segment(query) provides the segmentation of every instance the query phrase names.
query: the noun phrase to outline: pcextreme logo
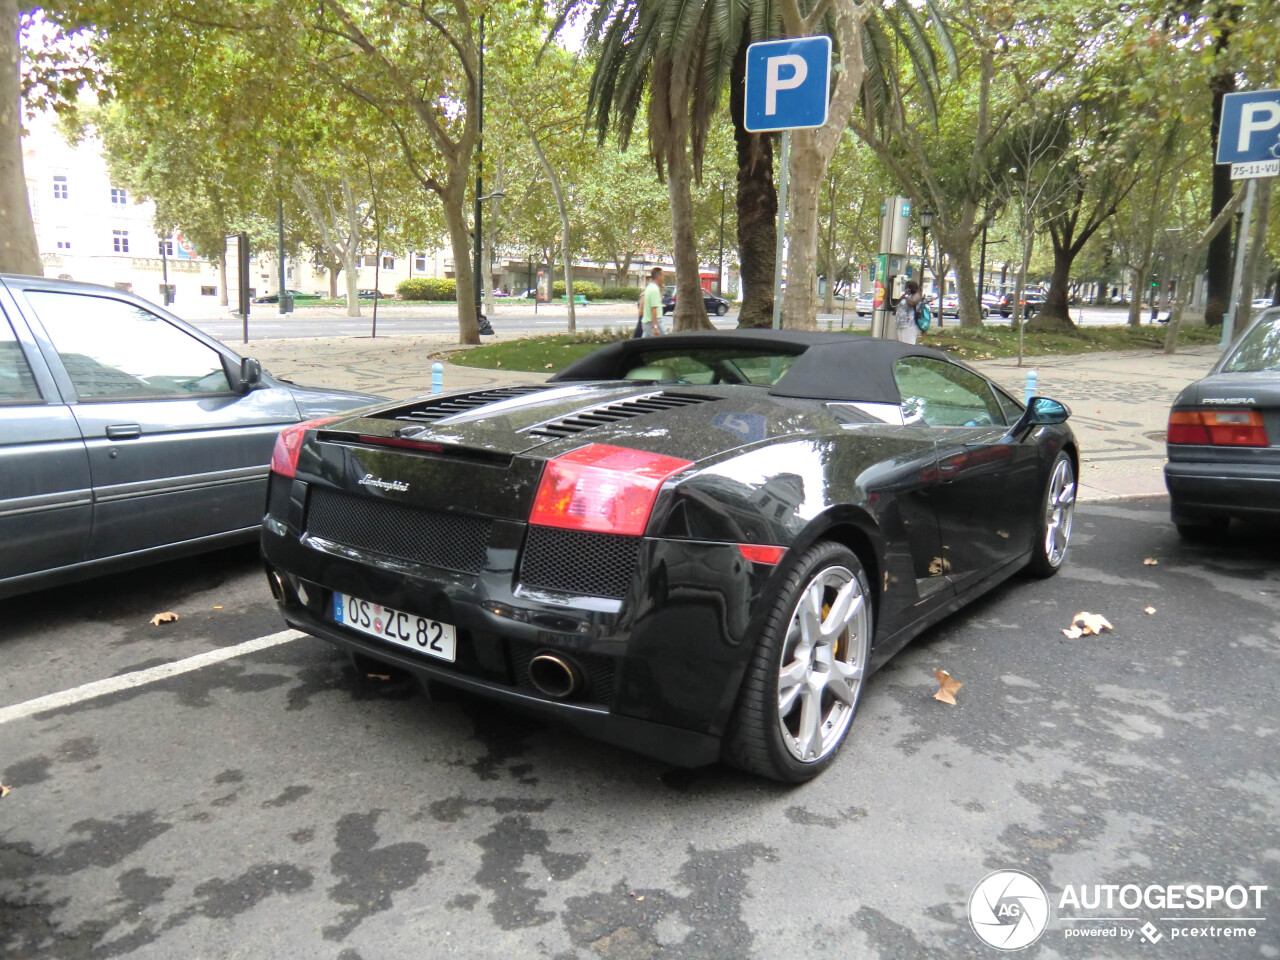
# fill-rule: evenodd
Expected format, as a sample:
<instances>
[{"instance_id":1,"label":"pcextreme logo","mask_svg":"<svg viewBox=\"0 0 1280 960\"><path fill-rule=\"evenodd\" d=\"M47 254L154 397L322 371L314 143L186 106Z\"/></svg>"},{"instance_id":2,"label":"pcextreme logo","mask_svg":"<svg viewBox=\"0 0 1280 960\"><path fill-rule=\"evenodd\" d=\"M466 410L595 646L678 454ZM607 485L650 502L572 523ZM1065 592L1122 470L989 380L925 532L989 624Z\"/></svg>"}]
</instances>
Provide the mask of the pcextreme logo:
<instances>
[{"instance_id":1,"label":"pcextreme logo","mask_svg":"<svg viewBox=\"0 0 1280 960\"><path fill-rule=\"evenodd\" d=\"M1057 915L1063 939L1135 941L1148 944L1185 939L1256 939L1260 924L1265 923L1264 898L1268 885L1240 883L1224 884L1193 882L1169 884L1104 883L1066 884L1057 898ZM1019 870L1000 870L987 875L974 887L966 909L972 930L984 943L1002 951L1017 951L1033 945L1045 934L1050 918L1050 897L1037 879Z\"/></svg>"}]
</instances>

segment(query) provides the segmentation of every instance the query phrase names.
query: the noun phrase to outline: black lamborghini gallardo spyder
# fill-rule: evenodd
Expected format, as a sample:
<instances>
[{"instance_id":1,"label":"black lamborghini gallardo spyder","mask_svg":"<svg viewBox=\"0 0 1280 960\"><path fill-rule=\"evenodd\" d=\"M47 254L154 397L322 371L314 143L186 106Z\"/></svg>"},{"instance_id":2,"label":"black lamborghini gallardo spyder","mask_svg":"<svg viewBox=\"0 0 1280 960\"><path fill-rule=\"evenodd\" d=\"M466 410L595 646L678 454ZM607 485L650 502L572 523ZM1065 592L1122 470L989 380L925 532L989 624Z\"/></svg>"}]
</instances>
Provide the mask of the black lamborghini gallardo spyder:
<instances>
[{"instance_id":1,"label":"black lamborghini gallardo spyder","mask_svg":"<svg viewBox=\"0 0 1280 960\"><path fill-rule=\"evenodd\" d=\"M1072 525L1079 457L1065 405L1038 397L1025 407L982 376L934 349L841 334L745 331L687 334L611 343L571 365L546 383L422 397L285 429L274 454L262 543L270 582L288 624L349 650L368 668L382 664L563 721L593 736L685 766L722 760L791 783L810 779L831 763L845 738L868 676L914 636L1019 570L1048 577L1065 561Z\"/></svg>"}]
</instances>

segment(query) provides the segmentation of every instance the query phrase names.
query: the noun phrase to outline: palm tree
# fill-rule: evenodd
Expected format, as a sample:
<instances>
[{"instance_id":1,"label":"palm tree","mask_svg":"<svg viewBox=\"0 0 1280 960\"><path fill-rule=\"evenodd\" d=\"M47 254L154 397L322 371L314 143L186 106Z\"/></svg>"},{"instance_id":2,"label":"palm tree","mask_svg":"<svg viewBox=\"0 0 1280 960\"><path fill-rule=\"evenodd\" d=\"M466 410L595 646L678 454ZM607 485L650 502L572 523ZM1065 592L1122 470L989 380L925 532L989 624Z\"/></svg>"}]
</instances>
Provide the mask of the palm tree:
<instances>
[{"instance_id":1,"label":"palm tree","mask_svg":"<svg viewBox=\"0 0 1280 960\"><path fill-rule=\"evenodd\" d=\"M746 48L752 41L827 32L851 55L843 58L832 99L841 101L845 121L859 99L863 69L878 73L865 94L868 109L878 109L891 82L878 74L887 65L888 32L911 49L911 60L923 87L933 90L939 77L922 16L905 0L896 0L893 7L839 0L794 0L565 0L556 30L577 12L589 6L588 49L595 59L588 111L602 144L612 127L625 150L648 92L647 123L650 154L662 177L665 169L671 203L673 238L678 287L676 330L709 327L697 285L697 257L691 222L693 178L700 175L704 146L724 90L728 85L738 162L737 226L744 292L740 326L768 326L772 311L777 202L774 186L771 134L749 134L742 123ZM791 171L801 174L793 194L792 275L801 276L801 283L787 285L794 299L810 288L816 249L817 191L845 123L841 121L799 137ZM954 52L934 0L926 0L945 54L954 62ZM813 326L817 302L811 295L793 311L802 326Z\"/></svg>"}]
</instances>

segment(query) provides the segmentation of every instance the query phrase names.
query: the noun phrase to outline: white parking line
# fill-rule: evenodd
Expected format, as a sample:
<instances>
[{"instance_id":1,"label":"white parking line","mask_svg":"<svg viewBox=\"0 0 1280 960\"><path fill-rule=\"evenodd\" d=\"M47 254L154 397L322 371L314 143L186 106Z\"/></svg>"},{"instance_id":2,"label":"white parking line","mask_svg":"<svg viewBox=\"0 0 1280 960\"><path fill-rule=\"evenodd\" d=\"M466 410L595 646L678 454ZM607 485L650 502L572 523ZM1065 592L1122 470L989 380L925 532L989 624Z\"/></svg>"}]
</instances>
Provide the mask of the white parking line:
<instances>
[{"instance_id":1,"label":"white parking line","mask_svg":"<svg viewBox=\"0 0 1280 960\"><path fill-rule=\"evenodd\" d=\"M295 640L306 635L299 631L290 629L254 639L229 647L221 648L155 667L97 681L6 707L0 709L0 725L38 713L68 706L123 690L141 686L174 676L200 669L209 665Z\"/></svg>"}]
</instances>

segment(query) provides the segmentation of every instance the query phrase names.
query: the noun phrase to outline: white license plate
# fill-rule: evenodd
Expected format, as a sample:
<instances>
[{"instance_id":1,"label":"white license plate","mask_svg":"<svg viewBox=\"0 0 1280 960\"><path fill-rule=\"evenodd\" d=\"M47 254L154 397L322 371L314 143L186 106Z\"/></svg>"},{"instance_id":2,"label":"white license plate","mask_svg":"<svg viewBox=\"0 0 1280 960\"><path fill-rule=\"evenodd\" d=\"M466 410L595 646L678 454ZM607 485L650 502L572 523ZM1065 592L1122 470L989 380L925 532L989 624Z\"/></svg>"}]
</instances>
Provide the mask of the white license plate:
<instances>
[{"instance_id":1,"label":"white license plate","mask_svg":"<svg viewBox=\"0 0 1280 960\"><path fill-rule=\"evenodd\" d=\"M454 626L348 595L333 592L333 616L335 621L350 628L450 662L456 661L456 635Z\"/></svg>"}]
</instances>

